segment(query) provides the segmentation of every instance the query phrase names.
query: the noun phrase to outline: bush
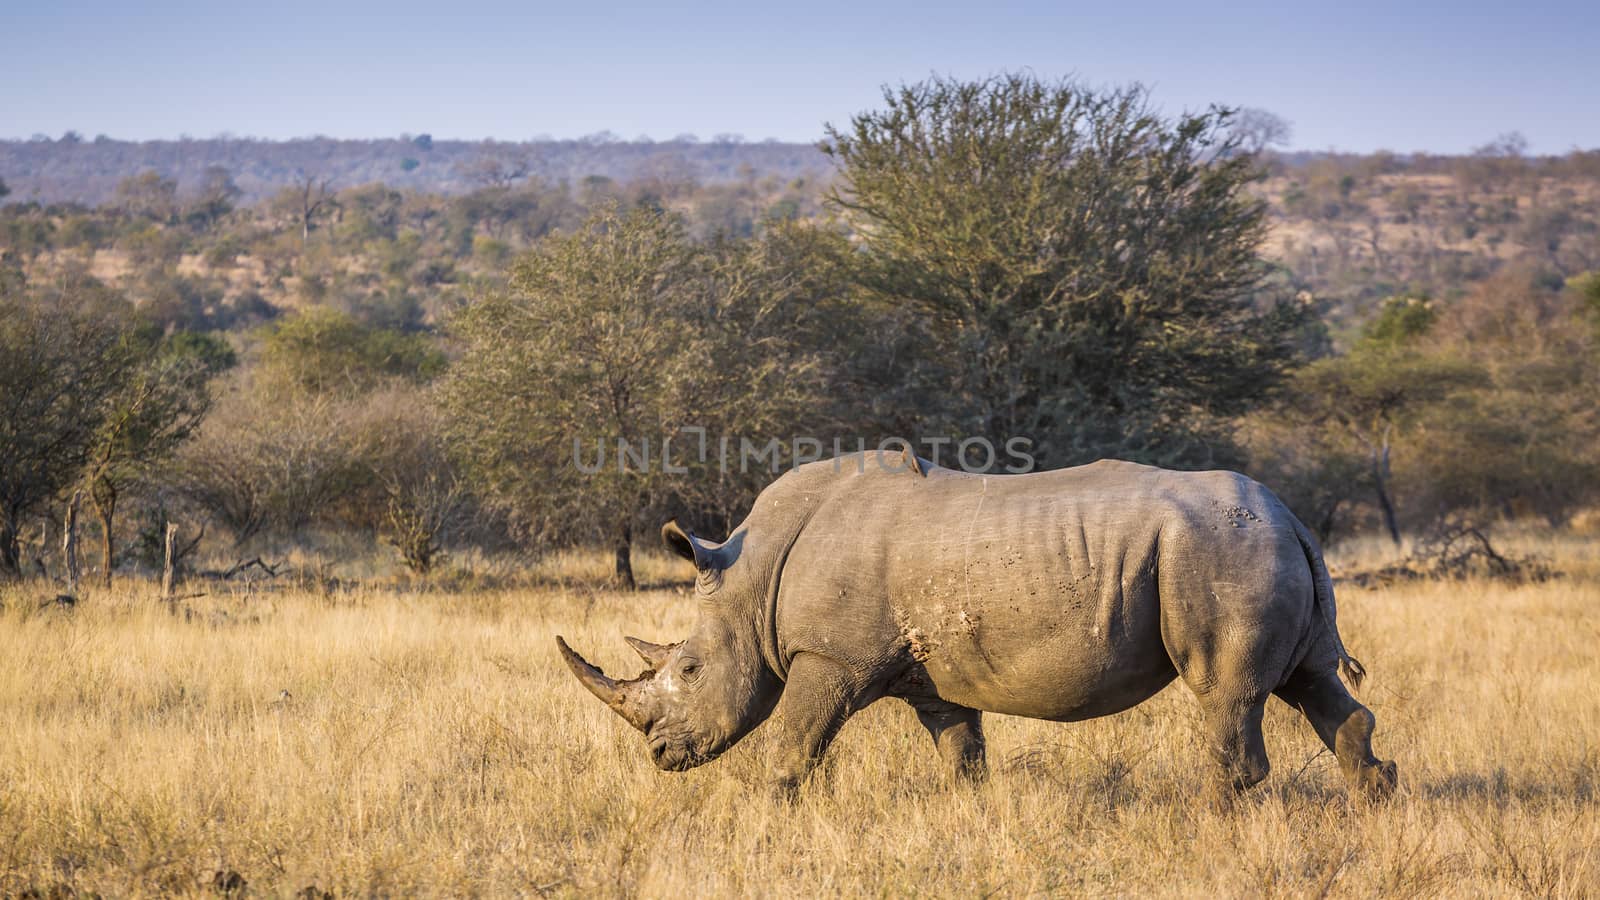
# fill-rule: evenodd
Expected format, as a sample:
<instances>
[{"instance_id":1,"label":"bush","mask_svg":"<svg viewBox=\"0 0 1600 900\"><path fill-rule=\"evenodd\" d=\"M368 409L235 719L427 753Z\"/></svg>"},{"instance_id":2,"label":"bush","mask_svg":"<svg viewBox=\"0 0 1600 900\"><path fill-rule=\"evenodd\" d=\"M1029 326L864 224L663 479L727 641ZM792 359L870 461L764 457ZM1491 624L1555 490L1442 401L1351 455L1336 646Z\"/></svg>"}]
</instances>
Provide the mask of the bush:
<instances>
[{"instance_id":1,"label":"bush","mask_svg":"<svg viewBox=\"0 0 1600 900\"><path fill-rule=\"evenodd\" d=\"M369 390L386 377L397 377L417 383L429 381L443 371L447 360L425 335L404 333L389 329L366 326L348 314L324 307L314 307L280 320L268 331L262 350L262 365L314 394L354 393Z\"/></svg>"}]
</instances>

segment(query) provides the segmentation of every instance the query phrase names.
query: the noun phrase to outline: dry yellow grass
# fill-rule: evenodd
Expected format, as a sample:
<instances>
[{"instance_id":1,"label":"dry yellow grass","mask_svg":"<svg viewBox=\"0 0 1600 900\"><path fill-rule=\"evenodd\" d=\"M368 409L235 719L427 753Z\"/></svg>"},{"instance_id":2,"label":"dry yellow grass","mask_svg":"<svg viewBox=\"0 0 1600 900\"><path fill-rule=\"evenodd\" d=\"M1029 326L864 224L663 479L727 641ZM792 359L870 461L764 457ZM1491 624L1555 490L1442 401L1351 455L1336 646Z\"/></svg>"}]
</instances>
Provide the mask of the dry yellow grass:
<instances>
[{"instance_id":1,"label":"dry yellow grass","mask_svg":"<svg viewBox=\"0 0 1600 900\"><path fill-rule=\"evenodd\" d=\"M1401 763L1403 784L1395 801L1375 808L1348 802L1334 765L1302 720L1274 702L1266 727L1274 774L1229 812L1206 804L1209 770L1194 702L1180 686L1125 715L1070 726L988 716L992 778L978 788L947 786L930 743L905 705L886 700L853 719L795 806L769 799L763 783L761 730L720 761L683 775L663 774L649 767L641 738L578 687L555 656L550 635L561 631L603 665L633 671L619 632L669 639L687 630L692 606L672 587L631 596L569 587L466 593L371 590L198 599L192 619L169 616L140 583L93 596L74 612L35 608L41 587L4 589L0 628L0 895L68 888L114 896L211 891L217 873L237 872L255 895L289 895L310 886L343 894L664 896L675 895L922 895L1023 897L1040 894L1456 896L1585 895L1600 877L1600 597L1593 543L1560 548L1576 576L1543 585L1435 584L1340 594L1342 632L1373 674L1362 696L1379 717L1378 752ZM652 559L643 574L660 582L678 571ZM603 561L566 560L566 569L602 571Z\"/></svg>"}]
</instances>

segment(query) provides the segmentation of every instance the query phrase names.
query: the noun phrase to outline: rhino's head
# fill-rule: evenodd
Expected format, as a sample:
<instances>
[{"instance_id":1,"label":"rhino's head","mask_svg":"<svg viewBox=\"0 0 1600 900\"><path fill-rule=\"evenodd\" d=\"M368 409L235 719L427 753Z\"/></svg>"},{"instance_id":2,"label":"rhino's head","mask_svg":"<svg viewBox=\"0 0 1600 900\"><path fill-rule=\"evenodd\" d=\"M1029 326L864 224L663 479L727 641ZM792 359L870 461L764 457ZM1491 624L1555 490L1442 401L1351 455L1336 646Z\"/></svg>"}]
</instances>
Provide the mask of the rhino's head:
<instances>
[{"instance_id":1,"label":"rhino's head","mask_svg":"<svg viewBox=\"0 0 1600 900\"><path fill-rule=\"evenodd\" d=\"M680 642L664 646L632 637L625 638L650 667L639 676L625 681L614 680L576 654L559 635L556 641L565 661L582 684L630 724L646 734L652 761L664 770L682 771L711 761L771 714L783 685L765 661L758 636L771 570L755 562L743 527L721 545L702 541L670 522L661 531L669 547L695 564L697 571L696 598L701 614L691 634Z\"/></svg>"}]
</instances>

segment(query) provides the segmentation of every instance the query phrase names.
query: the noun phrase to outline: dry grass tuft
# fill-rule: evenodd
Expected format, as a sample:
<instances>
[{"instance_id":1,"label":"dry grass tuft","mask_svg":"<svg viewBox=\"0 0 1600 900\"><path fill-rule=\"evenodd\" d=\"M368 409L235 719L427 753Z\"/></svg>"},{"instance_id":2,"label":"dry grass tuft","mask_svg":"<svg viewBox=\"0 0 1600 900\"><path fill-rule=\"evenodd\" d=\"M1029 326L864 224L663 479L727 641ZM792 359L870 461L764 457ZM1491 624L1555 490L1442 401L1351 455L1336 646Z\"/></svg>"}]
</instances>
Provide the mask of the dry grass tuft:
<instances>
[{"instance_id":1,"label":"dry grass tuft","mask_svg":"<svg viewBox=\"0 0 1600 900\"><path fill-rule=\"evenodd\" d=\"M90 596L74 610L38 604L35 587L0 591L0 895L254 894L261 895L436 894L654 896L682 894L1027 896L1042 893L1143 895L1582 896L1600 882L1600 587L1594 544L1530 538L1512 548L1555 557L1568 578L1516 587L1474 580L1340 591L1344 638L1373 674L1362 696L1379 717L1378 750L1402 765L1402 792L1382 807L1348 802L1334 762L1299 718L1274 703L1266 726L1274 774L1230 812L1211 807L1196 704L1177 686L1125 715L1070 726L988 716L992 778L979 788L946 786L931 746L907 706L886 700L856 717L793 807L769 799L763 786L761 730L718 763L678 776L650 768L640 738L570 681L550 641L559 630L608 668L633 671L620 631L663 640L685 632L693 613L675 586L631 596L579 586L578 576L604 572L604 559L555 559L544 587L462 592L372 588L196 598L192 616L171 616L142 583ZM665 561L646 561L644 580L670 586L679 573Z\"/></svg>"}]
</instances>

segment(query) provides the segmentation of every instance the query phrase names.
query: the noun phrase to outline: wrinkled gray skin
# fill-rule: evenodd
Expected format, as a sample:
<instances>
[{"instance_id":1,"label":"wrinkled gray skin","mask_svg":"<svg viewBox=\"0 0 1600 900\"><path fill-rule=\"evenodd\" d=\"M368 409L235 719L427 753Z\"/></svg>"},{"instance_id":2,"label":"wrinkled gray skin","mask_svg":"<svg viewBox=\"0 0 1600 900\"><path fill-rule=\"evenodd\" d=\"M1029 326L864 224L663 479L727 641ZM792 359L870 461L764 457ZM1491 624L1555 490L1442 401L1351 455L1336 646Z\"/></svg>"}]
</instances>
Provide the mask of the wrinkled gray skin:
<instances>
[{"instance_id":1,"label":"wrinkled gray skin","mask_svg":"<svg viewBox=\"0 0 1600 900\"><path fill-rule=\"evenodd\" d=\"M981 711L1071 722L1127 710L1181 677L1202 705L1222 785L1241 791L1269 773L1261 726L1266 700L1273 694L1300 711L1333 752L1353 789L1375 798L1390 794L1397 770L1371 753L1373 715L1347 692L1338 670L1358 684L1362 671L1338 638L1330 580L1313 537L1267 488L1235 472L1174 472L1114 460L1029 475L971 475L892 454L869 453L809 464L787 473L762 492L747 519L720 545L699 540L670 523L662 531L670 547L696 564L699 621L688 639L666 647L628 638L651 668L635 680L614 682L556 638L563 656L583 684L647 736L651 758L662 769L684 770L711 760L773 714L779 731L774 774L779 789L793 793L850 714L885 696L911 703L955 775L975 778L985 770Z\"/></svg>"}]
</instances>

